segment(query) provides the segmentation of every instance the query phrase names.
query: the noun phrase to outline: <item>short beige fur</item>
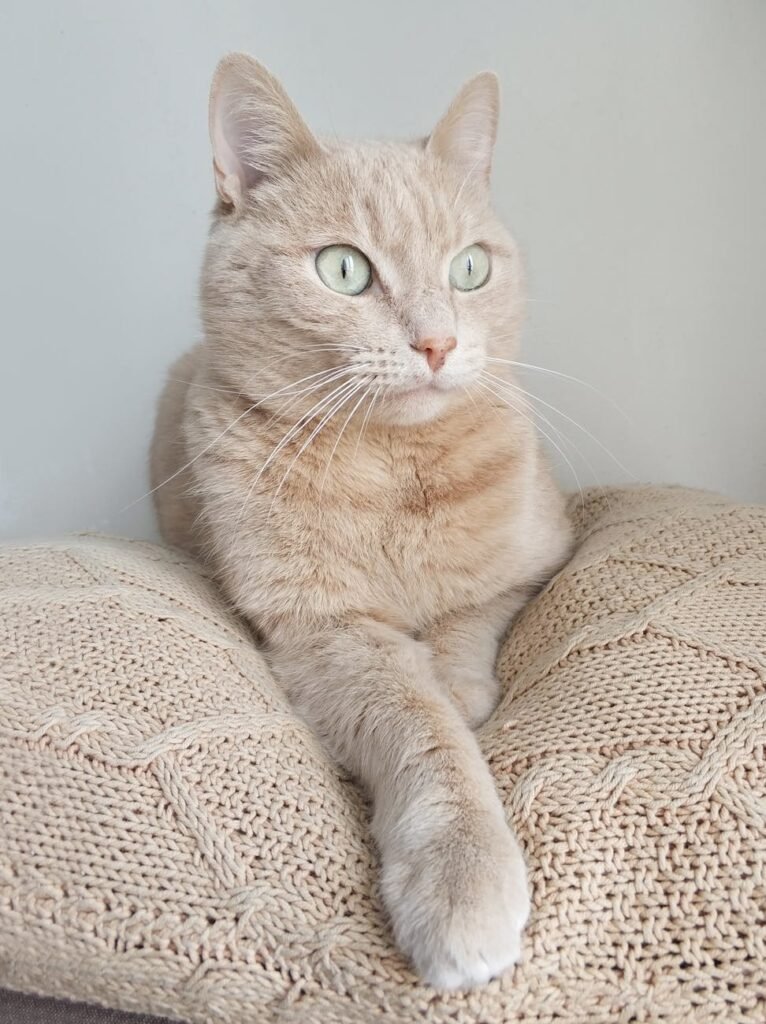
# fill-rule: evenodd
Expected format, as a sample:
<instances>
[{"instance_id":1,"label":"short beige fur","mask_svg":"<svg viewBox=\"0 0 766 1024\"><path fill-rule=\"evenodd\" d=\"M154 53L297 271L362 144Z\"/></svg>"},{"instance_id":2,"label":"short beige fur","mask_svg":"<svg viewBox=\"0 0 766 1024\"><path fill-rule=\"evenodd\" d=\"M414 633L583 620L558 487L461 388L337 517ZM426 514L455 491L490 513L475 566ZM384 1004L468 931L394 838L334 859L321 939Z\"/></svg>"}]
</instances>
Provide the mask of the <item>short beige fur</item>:
<instances>
[{"instance_id":1,"label":"short beige fur","mask_svg":"<svg viewBox=\"0 0 766 1024\"><path fill-rule=\"evenodd\" d=\"M513 616L567 558L571 531L526 408L481 381L488 361L514 358L523 303L523 278L517 247L491 210L488 184L498 109L497 80L487 73L468 81L428 139L407 144L319 142L310 132L277 81L252 58L235 54L220 63L211 91L211 132L218 195L202 276L203 343L176 363L161 402L152 457L152 480L164 537L207 562L235 608L254 626L276 678L334 756L362 782L374 800L373 830L382 860L382 892L397 941L425 980L445 989L484 983L517 961L529 905L524 862L471 729L486 720L499 697L494 668L498 642ZM331 244L351 244L366 254L375 271L372 286L359 296L338 295L321 282L313 265L318 251ZM484 287L462 294L449 286L451 257L474 242L491 252L492 274ZM457 339L443 365L433 370L414 345L424 339Z\"/></svg>"}]
</instances>

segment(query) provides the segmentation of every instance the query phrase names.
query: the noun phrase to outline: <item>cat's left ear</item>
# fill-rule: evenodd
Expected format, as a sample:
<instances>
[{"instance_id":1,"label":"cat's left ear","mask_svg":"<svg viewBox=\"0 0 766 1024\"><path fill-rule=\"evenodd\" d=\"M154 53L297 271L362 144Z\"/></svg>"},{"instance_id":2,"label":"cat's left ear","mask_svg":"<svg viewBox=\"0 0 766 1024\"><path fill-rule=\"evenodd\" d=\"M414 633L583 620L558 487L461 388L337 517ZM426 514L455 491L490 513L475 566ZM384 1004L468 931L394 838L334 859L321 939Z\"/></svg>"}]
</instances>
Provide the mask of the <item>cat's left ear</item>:
<instances>
[{"instance_id":1,"label":"cat's left ear","mask_svg":"<svg viewBox=\"0 0 766 1024\"><path fill-rule=\"evenodd\" d=\"M277 79L261 64L247 54L234 53L222 58L216 70L210 91L209 120L217 191L223 202L236 208L243 203L247 192L264 180L285 174L297 162L311 158L319 153L320 146Z\"/></svg>"},{"instance_id":2,"label":"cat's left ear","mask_svg":"<svg viewBox=\"0 0 766 1024\"><path fill-rule=\"evenodd\" d=\"M490 176L493 151L496 137L500 100L498 78L493 72L483 72L465 82L446 113L438 123L426 143L427 150L445 161L454 165L468 178L474 175L486 183Z\"/></svg>"}]
</instances>

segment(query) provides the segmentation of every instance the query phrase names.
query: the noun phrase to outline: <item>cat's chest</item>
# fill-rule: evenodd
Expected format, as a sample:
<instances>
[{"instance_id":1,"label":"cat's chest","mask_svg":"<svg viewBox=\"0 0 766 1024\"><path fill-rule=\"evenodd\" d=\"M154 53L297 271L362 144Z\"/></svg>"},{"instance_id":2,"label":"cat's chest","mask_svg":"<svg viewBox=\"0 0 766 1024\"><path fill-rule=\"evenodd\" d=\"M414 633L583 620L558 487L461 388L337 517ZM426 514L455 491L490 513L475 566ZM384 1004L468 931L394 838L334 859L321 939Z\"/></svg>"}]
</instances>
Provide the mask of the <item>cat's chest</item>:
<instances>
[{"instance_id":1,"label":"cat's chest","mask_svg":"<svg viewBox=\"0 0 766 1024\"><path fill-rule=\"evenodd\" d=\"M512 485L513 463L505 450L462 458L410 456L403 452L370 476L363 494L348 492L349 513L355 515L357 558L368 567L368 585L372 600L391 601L407 607L418 619L429 620L454 608L487 600L506 585L513 562L515 504Z\"/></svg>"},{"instance_id":2,"label":"cat's chest","mask_svg":"<svg viewBox=\"0 0 766 1024\"><path fill-rule=\"evenodd\" d=\"M275 475L284 480L275 497L269 479L252 520L253 549L246 562L261 605L288 608L299 602L308 616L340 618L361 613L407 623L417 630L456 609L485 602L512 585L520 538L519 522L520 468L523 461L518 451L501 439L489 444L485 437L460 439L455 432L449 441L407 446L397 442L359 447L341 444L326 451L316 447L302 454L288 474L279 467Z\"/></svg>"}]
</instances>

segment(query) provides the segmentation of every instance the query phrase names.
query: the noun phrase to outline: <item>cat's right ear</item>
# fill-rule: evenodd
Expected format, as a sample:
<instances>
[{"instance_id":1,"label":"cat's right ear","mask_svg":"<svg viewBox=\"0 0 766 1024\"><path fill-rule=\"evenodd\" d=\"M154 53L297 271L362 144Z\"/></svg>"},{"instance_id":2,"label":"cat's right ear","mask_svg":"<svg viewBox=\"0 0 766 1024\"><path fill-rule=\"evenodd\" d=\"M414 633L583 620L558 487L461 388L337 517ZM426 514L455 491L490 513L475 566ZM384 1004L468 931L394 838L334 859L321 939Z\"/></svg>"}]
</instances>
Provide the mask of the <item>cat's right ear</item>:
<instances>
[{"instance_id":1,"label":"cat's right ear","mask_svg":"<svg viewBox=\"0 0 766 1024\"><path fill-rule=\"evenodd\" d=\"M211 86L209 110L209 122L217 191L223 202L236 208L242 205L247 191L264 179L280 175L293 163L319 152L319 143L308 128L278 80L260 63L246 54L228 54L218 64Z\"/></svg>"},{"instance_id":2,"label":"cat's right ear","mask_svg":"<svg viewBox=\"0 0 766 1024\"><path fill-rule=\"evenodd\" d=\"M425 149L456 167L466 178L475 177L485 183L489 181L493 152L497 131L499 108L499 85L497 76L491 72L482 72L465 83L427 141Z\"/></svg>"}]
</instances>

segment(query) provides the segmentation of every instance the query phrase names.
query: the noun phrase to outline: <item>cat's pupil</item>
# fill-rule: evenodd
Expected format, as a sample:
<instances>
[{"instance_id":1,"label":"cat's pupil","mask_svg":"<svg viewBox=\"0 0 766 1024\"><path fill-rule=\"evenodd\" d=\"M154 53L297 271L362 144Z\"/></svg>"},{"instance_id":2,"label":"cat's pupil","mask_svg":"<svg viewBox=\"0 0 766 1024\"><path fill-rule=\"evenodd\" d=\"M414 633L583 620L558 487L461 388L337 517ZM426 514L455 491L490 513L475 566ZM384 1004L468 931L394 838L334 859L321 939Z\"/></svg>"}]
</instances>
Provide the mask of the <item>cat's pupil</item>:
<instances>
[{"instance_id":1,"label":"cat's pupil","mask_svg":"<svg viewBox=\"0 0 766 1024\"><path fill-rule=\"evenodd\" d=\"M473 257L469 254L467 257L466 265L467 267L467 272L469 276L472 274L474 265Z\"/></svg>"},{"instance_id":2,"label":"cat's pupil","mask_svg":"<svg viewBox=\"0 0 766 1024\"><path fill-rule=\"evenodd\" d=\"M353 263L352 259L348 256L344 256L341 262L341 274L344 279L352 272L353 268Z\"/></svg>"}]
</instances>

